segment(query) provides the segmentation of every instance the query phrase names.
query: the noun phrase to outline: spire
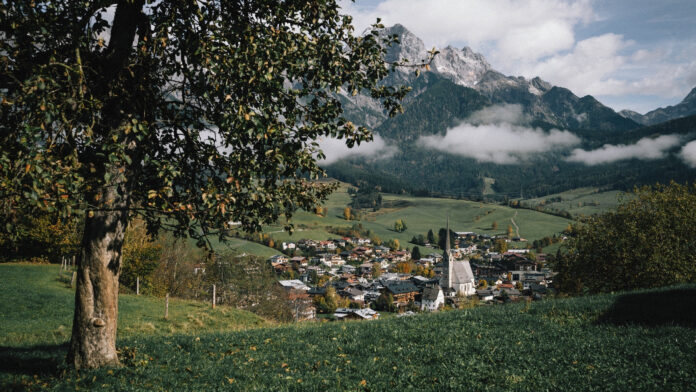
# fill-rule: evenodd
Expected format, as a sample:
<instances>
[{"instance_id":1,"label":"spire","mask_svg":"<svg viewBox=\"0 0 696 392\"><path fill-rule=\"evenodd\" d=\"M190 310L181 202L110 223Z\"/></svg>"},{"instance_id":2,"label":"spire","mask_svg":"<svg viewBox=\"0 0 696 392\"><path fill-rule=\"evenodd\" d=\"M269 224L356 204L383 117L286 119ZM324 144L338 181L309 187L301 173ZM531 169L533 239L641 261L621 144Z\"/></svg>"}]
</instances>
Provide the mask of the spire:
<instances>
[{"instance_id":1,"label":"spire","mask_svg":"<svg viewBox=\"0 0 696 392\"><path fill-rule=\"evenodd\" d=\"M450 234L449 219L449 215L447 218L446 241L446 245L445 252L449 254L450 248L451 250L450 241Z\"/></svg>"}]
</instances>

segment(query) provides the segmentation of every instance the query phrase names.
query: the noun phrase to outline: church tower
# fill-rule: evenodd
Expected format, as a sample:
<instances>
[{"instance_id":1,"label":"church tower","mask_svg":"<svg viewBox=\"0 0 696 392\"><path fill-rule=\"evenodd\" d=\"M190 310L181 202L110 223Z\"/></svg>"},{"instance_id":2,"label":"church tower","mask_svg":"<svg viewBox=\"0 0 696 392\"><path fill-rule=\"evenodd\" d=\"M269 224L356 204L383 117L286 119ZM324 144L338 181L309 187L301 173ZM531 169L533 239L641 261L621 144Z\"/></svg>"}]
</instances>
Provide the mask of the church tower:
<instances>
[{"instance_id":1,"label":"church tower","mask_svg":"<svg viewBox=\"0 0 696 392\"><path fill-rule=\"evenodd\" d=\"M451 254L449 219L449 216L447 219L446 239L446 243L445 248L443 252L443 270L441 279L440 286L444 288L451 288L452 284L453 262Z\"/></svg>"}]
</instances>

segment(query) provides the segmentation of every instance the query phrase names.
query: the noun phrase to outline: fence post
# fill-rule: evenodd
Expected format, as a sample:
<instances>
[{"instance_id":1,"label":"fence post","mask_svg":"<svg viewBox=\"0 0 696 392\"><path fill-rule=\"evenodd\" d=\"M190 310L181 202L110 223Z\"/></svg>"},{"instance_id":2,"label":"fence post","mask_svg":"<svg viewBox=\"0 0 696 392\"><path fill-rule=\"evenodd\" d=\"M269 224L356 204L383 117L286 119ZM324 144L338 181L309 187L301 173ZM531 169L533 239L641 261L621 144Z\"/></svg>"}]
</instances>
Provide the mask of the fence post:
<instances>
[{"instance_id":1,"label":"fence post","mask_svg":"<svg viewBox=\"0 0 696 392\"><path fill-rule=\"evenodd\" d=\"M137 276L136 279L136 295L139 295L139 289L140 283L139 276Z\"/></svg>"},{"instance_id":2,"label":"fence post","mask_svg":"<svg viewBox=\"0 0 696 392\"><path fill-rule=\"evenodd\" d=\"M168 315L169 301L169 293L167 293L165 297L165 313L164 318L167 319L168 319Z\"/></svg>"},{"instance_id":3,"label":"fence post","mask_svg":"<svg viewBox=\"0 0 696 392\"><path fill-rule=\"evenodd\" d=\"M72 277L71 280L71 288L75 286L76 277L77 275L77 271L73 271Z\"/></svg>"},{"instance_id":4,"label":"fence post","mask_svg":"<svg viewBox=\"0 0 696 392\"><path fill-rule=\"evenodd\" d=\"M213 289L212 302L212 306L213 310L215 308L216 300L216 288L215 284L213 284Z\"/></svg>"},{"instance_id":5,"label":"fence post","mask_svg":"<svg viewBox=\"0 0 696 392\"><path fill-rule=\"evenodd\" d=\"M76 264L76 257L77 256L73 255L72 260L72 267L74 268Z\"/></svg>"}]
</instances>

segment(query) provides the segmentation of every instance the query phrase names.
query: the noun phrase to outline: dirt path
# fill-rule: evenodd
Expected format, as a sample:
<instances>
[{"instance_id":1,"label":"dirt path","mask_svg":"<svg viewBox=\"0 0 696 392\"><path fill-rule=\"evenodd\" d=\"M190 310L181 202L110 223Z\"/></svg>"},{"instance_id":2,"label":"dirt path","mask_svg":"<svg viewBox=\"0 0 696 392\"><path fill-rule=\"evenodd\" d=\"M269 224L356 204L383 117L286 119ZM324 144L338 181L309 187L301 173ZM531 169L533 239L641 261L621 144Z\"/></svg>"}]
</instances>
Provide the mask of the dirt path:
<instances>
[{"instance_id":1,"label":"dirt path","mask_svg":"<svg viewBox=\"0 0 696 392\"><path fill-rule=\"evenodd\" d=\"M516 217L518 213L516 210L514 216L510 219L512 224L515 228L516 236L519 237L520 237L519 230L519 228L517 224L515 223L514 218L515 217Z\"/></svg>"}]
</instances>

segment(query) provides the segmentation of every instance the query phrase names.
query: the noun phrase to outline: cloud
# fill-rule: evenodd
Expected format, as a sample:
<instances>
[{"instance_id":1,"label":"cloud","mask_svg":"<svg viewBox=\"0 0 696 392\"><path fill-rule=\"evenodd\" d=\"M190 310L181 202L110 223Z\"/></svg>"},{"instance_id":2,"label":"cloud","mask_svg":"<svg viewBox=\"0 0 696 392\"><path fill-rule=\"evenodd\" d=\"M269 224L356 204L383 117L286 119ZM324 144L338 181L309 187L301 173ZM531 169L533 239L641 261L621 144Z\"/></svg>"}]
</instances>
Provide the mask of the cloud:
<instances>
[{"instance_id":1,"label":"cloud","mask_svg":"<svg viewBox=\"0 0 696 392\"><path fill-rule=\"evenodd\" d=\"M607 144L598 149L589 151L580 149L573 150L571 154L566 160L570 162L577 162L592 166L593 165L612 163L617 161L630 159L651 160L664 158L669 150L679 145L682 139L679 135L663 135L656 138L642 138L637 143L629 145L611 145ZM696 145L689 148L689 152L696 150Z\"/></svg>"},{"instance_id":2,"label":"cloud","mask_svg":"<svg viewBox=\"0 0 696 392\"><path fill-rule=\"evenodd\" d=\"M696 168L696 141L691 141L684 146L678 155L687 165L693 168Z\"/></svg>"},{"instance_id":3,"label":"cloud","mask_svg":"<svg viewBox=\"0 0 696 392\"><path fill-rule=\"evenodd\" d=\"M686 87L692 86L696 81L696 60L672 61L682 56L681 52L687 49L680 48L637 49L631 52L636 43L617 34L607 33L577 42L570 52L557 54L536 62L517 63L518 71L527 76L540 75L550 83L568 88L578 95L600 95L608 96L631 95L652 95L662 97L684 97ZM696 51L696 45L689 48Z\"/></svg>"},{"instance_id":4,"label":"cloud","mask_svg":"<svg viewBox=\"0 0 696 392\"><path fill-rule=\"evenodd\" d=\"M590 1L544 0L432 0L426 2L420 0L385 0L373 7L366 7L347 1L342 1L341 5L346 13L353 15L357 31L361 31L380 17L385 25L403 24L415 34L424 40L427 46L442 46L455 42L464 42L480 50L485 46L497 47L501 55L514 59L525 58L537 58L570 48L574 42L574 26L579 23L589 21L595 18Z\"/></svg>"},{"instance_id":5,"label":"cloud","mask_svg":"<svg viewBox=\"0 0 696 392\"><path fill-rule=\"evenodd\" d=\"M498 124L503 123L520 125L525 124L529 121L529 117L524 114L522 105L518 104L503 104L501 105L495 105L486 107L473 113L466 119L466 123L474 125L489 124Z\"/></svg>"},{"instance_id":6,"label":"cloud","mask_svg":"<svg viewBox=\"0 0 696 392\"><path fill-rule=\"evenodd\" d=\"M360 156L370 160L385 159L391 157L398 151L397 147L387 144L383 138L379 134L374 134L374 140L371 142L364 142L351 148L347 147L344 140L333 138L323 138L318 140L319 148L323 151L325 158L319 163L328 165L348 157Z\"/></svg>"},{"instance_id":7,"label":"cloud","mask_svg":"<svg viewBox=\"0 0 696 392\"><path fill-rule=\"evenodd\" d=\"M674 103L685 96L696 83L696 45L687 33L677 34L678 29L685 26L693 12L683 6L666 4L653 7L663 17L678 13L678 22L672 26L646 24L644 19L636 19L636 14L621 9L635 5L627 2L608 5L591 0L430 0L426 2L419 0L340 0L344 12L353 15L357 31L363 31L380 16L386 26L401 23L424 41L427 47L461 46L468 45L485 56L493 68L503 73L531 78L538 76L556 85L568 88L580 96L589 94L612 102L616 110L629 108L641 112ZM640 96L651 100L654 104L640 104L630 96Z\"/></svg>"},{"instance_id":8,"label":"cloud","mask_svg":"<svg viewBox=\"0 0 696 392\"><path fill-rule=\"evenodd\" d=\"M466 122L448 130L444 136L438 135L420 137L419 143L437 150L475 159L480 162L491 162L499 164L514 164L529 159L535 154L539 154L558 149L562 149L574 146L580 142L579 138L570 132L554 129L548 132L538 128L532 128L517 124L526 121L519 105L504 105L487 108L472 114Z\"/></svg>"}]
</instances>

